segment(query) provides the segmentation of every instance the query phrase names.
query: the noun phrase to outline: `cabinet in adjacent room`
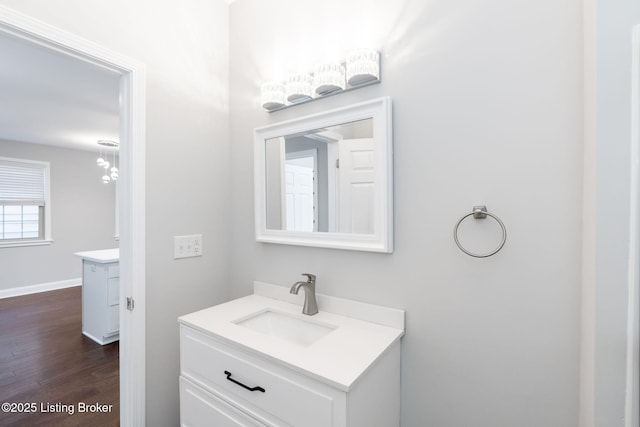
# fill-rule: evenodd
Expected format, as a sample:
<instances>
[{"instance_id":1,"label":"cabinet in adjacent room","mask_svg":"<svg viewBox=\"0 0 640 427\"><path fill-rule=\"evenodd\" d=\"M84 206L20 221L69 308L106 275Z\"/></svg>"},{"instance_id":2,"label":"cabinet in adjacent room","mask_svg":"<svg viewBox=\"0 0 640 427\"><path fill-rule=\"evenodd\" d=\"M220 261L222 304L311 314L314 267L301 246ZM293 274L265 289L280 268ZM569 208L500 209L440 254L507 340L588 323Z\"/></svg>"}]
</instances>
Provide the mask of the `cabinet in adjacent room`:
<instances>
[{"instance_id":1,"label":"cabinet in adjacent room","mask_svg":"<svg viewBox=\"0 0 640 427\"><path fill-rule=\"evenodd\" d=\"M108 344L119 340L119 301L120 297L119 270L119 261L117 255L103 256L106 251L79 252L75 255L81 256L83 260L82 309L82 333L93 340L102 345Z\"/></svg>"}]
</instances>

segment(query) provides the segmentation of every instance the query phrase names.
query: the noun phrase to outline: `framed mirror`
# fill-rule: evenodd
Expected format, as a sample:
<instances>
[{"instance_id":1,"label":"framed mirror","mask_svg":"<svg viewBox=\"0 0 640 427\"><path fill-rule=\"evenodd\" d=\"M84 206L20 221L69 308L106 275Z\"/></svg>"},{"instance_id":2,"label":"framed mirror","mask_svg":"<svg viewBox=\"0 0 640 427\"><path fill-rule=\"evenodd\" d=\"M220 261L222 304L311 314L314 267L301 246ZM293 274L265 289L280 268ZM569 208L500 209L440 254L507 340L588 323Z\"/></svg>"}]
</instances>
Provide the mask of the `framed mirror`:
<instances>
[{"instance_id":1,"label":"framed mirror","mask_svg":"<svg viewBox=\"0 0 640 427\"><path fill-rule=\"evenodd\" d=\"M391 98L385 97L254 129L255 229L257 241L274 243L392 253L393 202L392 197L392 127Z\"/></svg>"}]
</instances>

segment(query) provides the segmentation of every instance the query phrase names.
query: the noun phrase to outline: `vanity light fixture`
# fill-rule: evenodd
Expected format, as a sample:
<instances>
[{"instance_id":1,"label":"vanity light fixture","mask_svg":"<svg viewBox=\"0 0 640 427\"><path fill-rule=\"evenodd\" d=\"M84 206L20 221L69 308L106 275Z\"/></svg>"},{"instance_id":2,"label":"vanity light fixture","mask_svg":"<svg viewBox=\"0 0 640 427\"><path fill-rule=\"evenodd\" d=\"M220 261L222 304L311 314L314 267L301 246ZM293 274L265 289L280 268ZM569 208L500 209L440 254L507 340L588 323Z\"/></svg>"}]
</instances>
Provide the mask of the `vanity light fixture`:
<instances>
[{"instance_id":1,"label":"vanity light fixture","mask_svg":"<svg viewBox=\"0 0 640 427\"><path fill-rule=\"evenodd\" d=\"M290 75L285 82L269 82L261 85L261 104L264 109L270 112L335 94L380 82L380 54L377 50L365 49L358 49L349 53L344 63L334 62L320 64L314 67L312 74L299 73Z\"/></svg>"},{"instance_id":2,"label":"vanity light fixture","mask_svg":"<svg viewBox=\"0 0 640 427\"><path fill-rule=\"evenodd\" d=\"M97 142L100 146L100 156L96 161L98 166L104 169L104 174L101 179L103 183L107 184L113 180L117 180L119 176L119 171L116 164L116 151L118 150L119 144L118 142L109 140L99 140ZM105 158L108 158L107 148L111 148L113 157L112 158L113 164L109 163ZM110 165L112 167L109 169Z\"/></svg>"}]
</instances>

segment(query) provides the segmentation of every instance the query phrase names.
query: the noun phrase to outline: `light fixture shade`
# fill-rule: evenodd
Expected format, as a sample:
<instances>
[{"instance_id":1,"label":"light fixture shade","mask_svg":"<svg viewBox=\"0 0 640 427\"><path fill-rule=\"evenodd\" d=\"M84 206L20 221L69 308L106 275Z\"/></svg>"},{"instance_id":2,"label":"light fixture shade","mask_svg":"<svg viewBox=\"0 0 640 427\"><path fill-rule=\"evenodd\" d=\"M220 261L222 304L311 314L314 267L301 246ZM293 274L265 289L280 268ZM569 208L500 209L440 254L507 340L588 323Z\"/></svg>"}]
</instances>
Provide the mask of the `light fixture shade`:
<instances>
[{"instance_id":1,"label":"light fixture shade","mask_svg":"<svg viewBox=\"0 0 640 427\"><path fill-rule=\"evenodd\" d=\"M103 183L107 184L108 183L109 183L111 179L105 172L105 174L102 178Z\"/></svg>"},{"instance_id":2,"label":"light fixture shade","mask_svg":"<svg viewBox=\"0 0 640 427\"><path fill-rule=\"evenodd\" d=\"M104 157L99 157L96 161L97 165L101 167L103 167L103 165L105 161L103 158Z\"/></svg>"},{"instance_id":3,"label":"light fixture shade","mask_svg":"<svg viewBox=\"0 0 640 427\"><path fill-rule=\"evenodd\" d=\"M294 74L290 75L285 86L285 96L287 101L294 104L308 100L312 98L312 79L310 74Z\"/></svg>"},{"instance_id":4,"label":"light fixture shade","mask_svg":"<svg viewBox=\"0 0 640 427\"><path fill-rule=\"evenodd\" d=\"M279 82L269 82L261 85L261 95L262 107L268 110L272 110L283 107L285 105L285 101L284 84Z\"/></svg>"},{"instance_id":5,"label":"light fixture shade","mask_svg":"<svg viewBox=\"0 0 640 427\"><path fill-rule=\"evenodd\" d=\"M329 94L333 92L345 89L345 69L343 65L338 63L328 63L326 64L321 64L314 68L313 79L313 85L316 94L321 96Z\"/></svg>"},{"instance_id":6,"label":"light fixture shade","mask_svg":"<svg viewBox=\"0 0 640 427\"><path fill-rule=\"evenodd\" d=\"M347 56L346 67L346 75L347 81L350 86L357 86L372 82L379 80L380 75L379 58L379 52L368 49L359 49L352 52Z\"/></svg>"}]
</instances>

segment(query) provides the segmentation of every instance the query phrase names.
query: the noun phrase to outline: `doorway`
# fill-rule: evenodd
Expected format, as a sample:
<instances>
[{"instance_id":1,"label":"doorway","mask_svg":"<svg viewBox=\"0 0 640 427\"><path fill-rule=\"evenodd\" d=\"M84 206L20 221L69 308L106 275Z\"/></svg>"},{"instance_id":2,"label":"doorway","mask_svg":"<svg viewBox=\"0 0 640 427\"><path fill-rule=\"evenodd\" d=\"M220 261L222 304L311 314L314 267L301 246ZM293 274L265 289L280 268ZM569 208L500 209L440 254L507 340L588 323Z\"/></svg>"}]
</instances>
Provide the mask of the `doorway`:
<instances>
[{"instance_id":1,"label":"doorway","mask_svg":"<svg viewBox=\"0 0 640 427\"><path fill-rule=\"evenodd\" d=\"M9 36L13 36L85 62L120 73L120 179L117 203L120 240L120 283L121 289L120 320L120 425L125 426L141 426L145 424L145 188L145 85L144 64L98 45L77 36L6 7L0 5L0 32Z\"/></svg>"}]
</instances>

